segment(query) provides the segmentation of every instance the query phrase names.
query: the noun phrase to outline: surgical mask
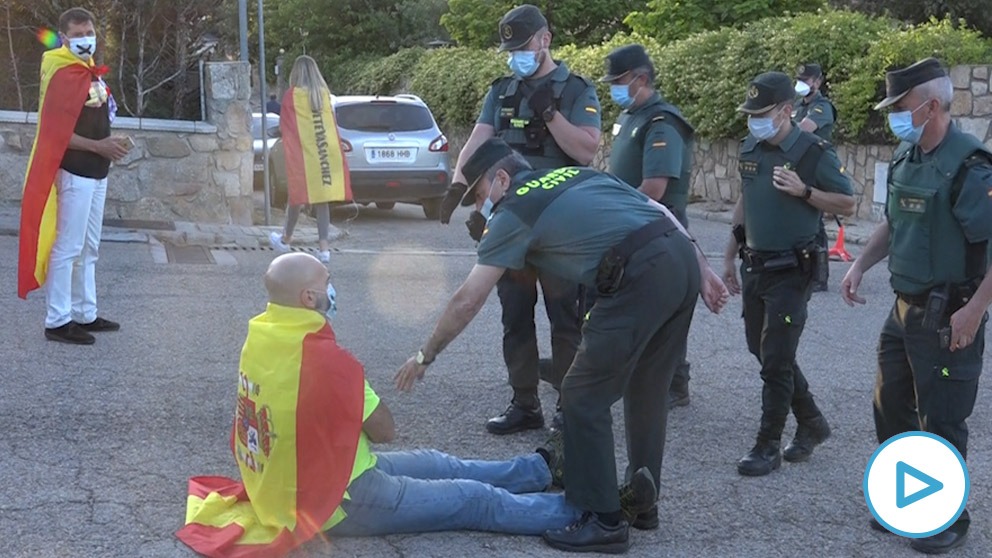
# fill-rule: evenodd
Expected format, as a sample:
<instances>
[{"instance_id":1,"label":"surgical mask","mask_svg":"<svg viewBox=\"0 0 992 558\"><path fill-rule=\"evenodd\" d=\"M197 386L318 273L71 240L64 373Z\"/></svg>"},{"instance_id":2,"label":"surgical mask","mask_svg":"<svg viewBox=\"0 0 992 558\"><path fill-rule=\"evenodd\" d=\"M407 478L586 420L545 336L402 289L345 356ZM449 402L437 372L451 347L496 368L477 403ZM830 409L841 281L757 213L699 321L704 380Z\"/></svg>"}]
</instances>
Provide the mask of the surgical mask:
<instances>
[{"instance_id":1,"label":"surgical mask","mask_svg":"<svg viewBox=\"0 0 992 558\"><path fill-rule=\"evenodd\" d=\"M622 108L629 108L634 102L634 98L630 95L629 88L629 84L615 84L610 86L610 95L613 101Z\"/></svg>"},{"instance_id":2,"label":"surgical mask","mask_svg":"<svg viewBox=\"0 0 992 558\"><path fill-rule=\"evenodd\" d=\"M795 87L795 91L797 95L801 97L805 97L809 95L811 91L811 87L803 81L797 81Z\"/></svg>"},{"instance_id":3,"label":"surgical mask","mask_svg":"<svg viewBox=\"0 0 992 558\"><path fill-rule=\"evenodd\" d=\"M521 78L526 78L534 74L538 68L538 52L525 50L514 51L509 54L508 61L509 67L514 74Z\"/></svg>"},{"instance_id":4,"label":"surgical mask","mask_svg":"<svg viewBox=\"0 0 992 558\"><path fill-rule=\"evenodd\" d=\"M888 123L891 130L895 136L902 140L916 145L920 140L926 124L929 122L929 119L919 126L914 128L912 121L913 114L928 103L930 101L926 101L912 111L907 110L896 112L892 112L888 114Z\"/></svg>"},{"instance_id":5,"label":"surgical mask","mask_svg":"<svg viewBox=\"0 0 992 558\"><path fill-rule=\"evenodd\" d=\"M749 130L754 137L759 140L766 140L775 136L781 128L781 125L776 126L774 123L774 117L760 117L748 116L748 126Z\"/></svg>"},{"instance_id":6,"label":"surgical mask","mask_svg":"<svg viewBox=\"0 0 992 558\"><path fill-rule=\"evenodd\" d=\"M479 212L487 221L491 218L492 214L495 204L491 198L492 192L495 187L495 180L492 182L488 193Z\"/></svg>"},{"instance_id":7,"label":"surgical mask","mask_svg":"<svg viewBox=\"0 0 992 558\"><path fill-rule=\"evenodd\" d=\"M70 38L69 41L69 50L76 56L84 61L90 59L95 53L97 41L95 36L84 36L86 37Z\"/></svg>"},{"instance_id":8,"label":"surgical mask","mask_svg":"<svg viewBox=\"0 0 992 558\"><path fill-rule=\"evenodd\" d=\"M336 304L336 292L332 284L328 283L326 290L326 302L321 301L315 310L321 311L328 320L333 319L336 314L337 307Z\"/></svg>"}]
</instances>

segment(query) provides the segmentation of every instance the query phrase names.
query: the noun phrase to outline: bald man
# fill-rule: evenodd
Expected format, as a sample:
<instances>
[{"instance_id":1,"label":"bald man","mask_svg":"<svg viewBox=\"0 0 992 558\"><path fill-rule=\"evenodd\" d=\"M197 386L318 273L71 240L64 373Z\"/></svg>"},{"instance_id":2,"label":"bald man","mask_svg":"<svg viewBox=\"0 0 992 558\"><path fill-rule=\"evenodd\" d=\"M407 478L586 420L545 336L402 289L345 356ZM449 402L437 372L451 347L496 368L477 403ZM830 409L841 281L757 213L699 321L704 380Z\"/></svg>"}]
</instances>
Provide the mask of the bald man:
<instances>
[{"instance_id":1,"label":"bald man","mask_svg":"<svg viewBox=\"0 0 992 558\"><path fill-rule=\"evenodd\" d=\"M263 277L269 296L266 312L252 319L242 355L235 454L252 505L259 518L309 516L333 536L361 536L451 530L475 530L536 536L549 529L560 529L577 520L583 512L566 502L563 494L543 492L554 484L561 485L562 458L549 449L505 461L466 461L432 450L372 453L370 443L392 442L396 434L393 415L366 381L361 364L337 344L328 318L333 315L336 296L325 265L309 254L291 253L276 257ZM658 497L651 474L643 468L633 483L637 492L630 506L648 508ZM274 495L296 494L291 509L283 510ZM280 466L288 461L295 465L295 475ZM317 502L305 510L301 502Z\"/></svg>"}]
</instances>

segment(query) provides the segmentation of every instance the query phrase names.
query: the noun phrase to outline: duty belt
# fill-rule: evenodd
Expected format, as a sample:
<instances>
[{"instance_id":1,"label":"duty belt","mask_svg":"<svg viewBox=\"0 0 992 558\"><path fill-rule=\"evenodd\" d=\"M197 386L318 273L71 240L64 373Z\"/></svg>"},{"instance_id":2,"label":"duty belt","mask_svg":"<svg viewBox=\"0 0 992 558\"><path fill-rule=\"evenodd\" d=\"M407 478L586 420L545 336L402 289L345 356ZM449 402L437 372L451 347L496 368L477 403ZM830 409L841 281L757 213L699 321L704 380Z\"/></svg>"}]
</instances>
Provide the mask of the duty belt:
<instances>
[{"instance_id":1,"label":"duty belt","mask_svg":"<svg viewBox=\"0 0 992 558\"><path fill-rule=\"evenodd\" d=\"M982 279L980 278L959 284L950 286L948 293L949 311L953 312L965 305L975 293ZM917 294L912 294L895 291L896 296L908 305L926 308L932 288Z\"/></svg>"},{"instance_id":2,"label":"duty belt","mask_svg":"<svg viewBox=\"0 0 992 558\"><path fill-rule=\"evenodd\" d=\"M741 258L747 267L747 271L754 272L768 271L795 268L799 268L799 261L794 250L783 251L760 251L754 250L745 246L741 250Z\"/></svg>"},{"instance_id":3,"label":"duty belt","mask_svg":"<svg viewBox=\"0 0 992 558\"><path fill-rule=\"evenodd\" d=\"M678 229L674 221L667 217L663 217L629 233L622 241L607 251L602 258L598 267L595 281L598 292L602 295L609 295L614 293L618 290L623 279L626 265L631 256L654 239L658 238Z\"/></svg>"}]
</instances>

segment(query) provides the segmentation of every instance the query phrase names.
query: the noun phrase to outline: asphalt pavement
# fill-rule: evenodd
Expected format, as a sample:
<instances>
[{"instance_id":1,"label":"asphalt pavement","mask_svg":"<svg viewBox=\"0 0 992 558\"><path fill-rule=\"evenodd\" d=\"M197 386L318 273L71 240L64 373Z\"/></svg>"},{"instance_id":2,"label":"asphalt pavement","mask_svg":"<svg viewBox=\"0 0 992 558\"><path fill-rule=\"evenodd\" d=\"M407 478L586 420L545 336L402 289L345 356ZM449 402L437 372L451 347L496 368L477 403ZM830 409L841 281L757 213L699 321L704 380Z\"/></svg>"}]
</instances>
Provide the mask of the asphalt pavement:
<instances>
[{"instance_id":1,"label":"asphalt pavement","mask_svg":"<svg viewBox=\"0 0 992 558\"><path fill-rule=\"evenodd\" d=\"M240 352L249 319L265 309L261 276L275 252L241 247L214 250L230 256L199 264L161 263L154 246L134 236L103 244L97 275L101 314L122 323L121 332L101 334L93 347L65 346L43 339L44 299L37 291L25 302L15 297L17 238L0 236L0 279L7 287L0 296L9 325L0 331L0 357L4 363L0 403L0 557L186 557L194 555L173 536L184 520L187 478L196 475L237 475L228 444ZM718 316L699 306L689 340L692 404L671 412L660 502L661 529L649 532L634 531L630 556L792 557L913 556L905 539L871 531L861 487L865 465L876 447L871 412L876 337L893 300L884 266L870 271L861 290L868 305L852 309L842 303L836 291L848 263L831 264L830 292L814 294L798 358L834 433L806 464L787 464L766 478L739 477L734 462L752 446L759 419L761 384L755 359L746 352L739 296ZM468 212L461 208L448 228L425 220L419 207L398 205L393 211L341 209L333 213L342 237L334 243L331 270L340 308L334 326L341 343L364 363L369 380L392 410L399 426L397 442L377 449L435 448L463 457L498 459L532 451L548 434L542 430L500 438L485 432L484 420L502 411L509 399L502 356L498 298L493 294L469 328L441 355L412 394L398 394L390 382L396 370L424 342L446 302L473 265L473 247L461 224ZM313 541L294 556L558 556L538 539L467 532ZM971 537L954 556L992 556L992 508L989 504L992 454L988 386L983 383L970 425ZM690 224L707 254L721 254L729 227L720 221L697 219ZM614 414L618 467L626 465L622 417L617 405ZM538 331L543 354L549 354L547 320L538 306ZM554 408L553 391L541 388L547 419Z\"/></svg>"}]
</instances>

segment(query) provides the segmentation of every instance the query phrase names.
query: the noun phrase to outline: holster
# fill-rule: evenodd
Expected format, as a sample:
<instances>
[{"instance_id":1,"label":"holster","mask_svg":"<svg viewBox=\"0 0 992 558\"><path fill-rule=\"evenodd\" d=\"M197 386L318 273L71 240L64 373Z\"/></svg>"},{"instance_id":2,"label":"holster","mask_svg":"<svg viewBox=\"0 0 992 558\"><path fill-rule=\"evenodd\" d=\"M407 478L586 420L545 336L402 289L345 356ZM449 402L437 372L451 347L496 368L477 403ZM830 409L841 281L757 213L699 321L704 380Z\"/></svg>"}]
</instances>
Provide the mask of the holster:
<instances>
[{"instance_id":1,"label":"holster","mask_svg":"<svg viewBox=\"0 0 992 558\"><path fill-rule=\"evenodd\" d=\"M598 293L605 296L611 295L618 291L625 274L625 267L629 259L634 253L653 239L666 235L678 229L673 221L664 217L660 219L647 224L627 235L620 243L606 251L598 266L595 281Z\"/></svg>"},{"instance_id":2,"label":"holster","mask_svg":"<svg viewBox=\"0 0 992 558\"><path fill-rule=\"evenodd\" d=\"M950 297L949 288L946 284L945 286L933 288L929 293L924 311L922 326L925 329L935 331L939 329L942 320L948 309L948 304Z\"/></svg>"},{"instance_id":3,"label":"holster","mask_svg":"<svg viewBox=\"0 0 992 558\"><path fill-rule=\"evenodd\" d=\"M598 267L595 281L597 290L601 295L609 295L614 293L618 290L624 275L625 267L626 262L617 255L609 253L602 258Z\"/></svg>"}]
</instances>

